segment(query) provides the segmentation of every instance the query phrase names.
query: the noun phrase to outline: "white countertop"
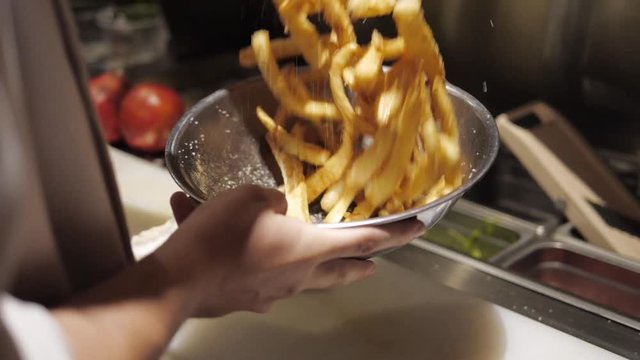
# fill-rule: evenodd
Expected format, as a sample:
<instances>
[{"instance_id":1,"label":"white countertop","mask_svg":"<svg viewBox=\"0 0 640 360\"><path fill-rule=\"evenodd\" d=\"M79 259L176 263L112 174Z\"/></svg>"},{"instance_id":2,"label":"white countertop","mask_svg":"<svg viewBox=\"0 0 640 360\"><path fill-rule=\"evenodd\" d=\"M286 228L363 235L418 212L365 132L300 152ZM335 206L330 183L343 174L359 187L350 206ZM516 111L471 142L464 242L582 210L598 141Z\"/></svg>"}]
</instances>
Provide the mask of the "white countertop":
<instances>
[{"instance_id":1,"label":"white countertop","mask_svg":"<svg viewBox=\"0 0 640 360\"><path fill-rule=\"evenodd\" d=\"M212 320L192 320L183 327L162 359L235 359L239 360L260 359L319 359L507 359L622 359L616 355L516 313L429 281L399 266L384 260L378 260L379 271L372 279L346 288L331 291L309 293L280 303L267 315L242 313Z\"/></svg>"}]
</instances>

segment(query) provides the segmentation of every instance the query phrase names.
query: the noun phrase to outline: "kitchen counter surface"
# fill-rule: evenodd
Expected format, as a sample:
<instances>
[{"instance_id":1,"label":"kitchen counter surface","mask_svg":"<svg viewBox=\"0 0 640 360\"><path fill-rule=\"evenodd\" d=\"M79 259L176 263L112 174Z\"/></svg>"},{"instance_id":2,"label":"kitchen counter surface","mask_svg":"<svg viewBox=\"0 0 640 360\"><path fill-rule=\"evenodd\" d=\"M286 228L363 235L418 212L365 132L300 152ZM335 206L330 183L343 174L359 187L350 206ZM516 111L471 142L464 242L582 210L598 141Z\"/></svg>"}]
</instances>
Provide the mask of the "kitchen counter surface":
<instances>
[{"instance_id":1,"label":"kitchen counter surface","mask_svg":"<svg viewBox=\"0 0 640 360\"><path fill-rule=\"evenodd\" d=\"M378 260L380 265L378 274L366 282L334 291L309 293L278 304L269 315L237 314L214 320L190 320L175 338L163 359L281 359L285 358L324 359L416 359L420 358L455 359L618 359L615 353L631 359L640 359L640 332L633 329L522 287L458 260L425 250L422 241L395 251ZM130 229L153 227L133 237L133 251L139 259L154 250L175 228L168 205L168 198L177 188L164 168L111 148L111 156Z\"/></svg>"},{"instance_id":2,"label":"kitchen counter surface","mask_svg":"<svg viewBox=\"0 0 640 360\"><path fill-rule=\"evenodd\" d=\"M623 359L615 354L514 312L441 285L391 261L378 259L378 272L373 278L353 286L332 291L308 293L278 304L269 315L236 314L215 320L192 320L185 325L174 339L163 359L234 359L239 360L266 359L426 359Z\"/></svg>"}]
</instances>

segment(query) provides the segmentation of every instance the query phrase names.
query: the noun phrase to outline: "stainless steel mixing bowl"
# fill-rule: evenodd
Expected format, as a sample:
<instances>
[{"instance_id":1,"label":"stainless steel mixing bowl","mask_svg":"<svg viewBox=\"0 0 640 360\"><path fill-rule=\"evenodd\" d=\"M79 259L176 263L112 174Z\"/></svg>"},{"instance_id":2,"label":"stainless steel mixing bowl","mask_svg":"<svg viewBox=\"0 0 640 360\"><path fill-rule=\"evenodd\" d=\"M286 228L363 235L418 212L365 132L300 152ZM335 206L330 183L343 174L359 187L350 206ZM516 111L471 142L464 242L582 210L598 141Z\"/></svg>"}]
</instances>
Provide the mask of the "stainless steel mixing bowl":
<instances>
[{"instance_id":1,"label":"stainless steel mixing bowl","mask_svg":"<svg viewBox=\"0 0 640 360\"><path fill-rule=\"evenodd\" d=\"M274 113L277 105L268 88L261 78L252 78L217 91L199 102L182 117L171 134L166 149L166 164L177 184L191 197L201 202L214 196L219 192L237 187L242 184L256 184L268 187L275 187L282 183L280 172L264 139L265 131L255 115L256 106L261 105L268 113ZM457 190L425 206L389 216L372 218L367 220L334 224L317 224L324 227L340 228L370 225L381 225L417 216L428 227L433 226L459 198L485 174L495 159L499 146L499 138L495 120L482 104L466 92L448 83L447 88L451 96L459 121L461 148L463 156L464 182ZM312 213L319 220L319 209L312 209Z\"/></svg>"}]
</instances>

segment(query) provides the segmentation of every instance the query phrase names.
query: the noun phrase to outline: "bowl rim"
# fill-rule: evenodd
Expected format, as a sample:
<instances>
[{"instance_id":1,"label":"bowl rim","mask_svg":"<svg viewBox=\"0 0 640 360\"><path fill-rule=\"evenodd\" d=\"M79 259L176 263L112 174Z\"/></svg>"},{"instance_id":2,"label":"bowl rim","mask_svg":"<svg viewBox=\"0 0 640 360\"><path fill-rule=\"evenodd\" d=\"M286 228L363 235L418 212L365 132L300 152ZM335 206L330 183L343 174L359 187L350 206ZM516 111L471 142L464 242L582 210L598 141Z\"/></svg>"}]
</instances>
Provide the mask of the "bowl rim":
<instances>
[{"instance_id":1,"label":"bowl rim","mask_svg":"<svg viewBox=\"0 0 640 360\"><path fill-rule=\"evenodd\" d=\"M331 228L335 229L368 226L375 226L393 223L415 217L431 209L437 208L447 203L452 203L459 198L484 177L494 163L499 151L500 141L497 125L493 116L480 101L467 92L447 81L446 86L448 92L470 104L473 111L485 125L489 145L487 157L484 167L474 172L470 179L450 193L435 200L421 207L415 208L399 213L350 222L343 222L331 224L325 223L316 223L315 225L322 228ZM199 197L182 177L179 170L175 169L175 165L179 166L179 162L174 160L174 150L179 142L179 137L194 116L206 109L216 98L229 94L229 89L245 84L264 81L260 75L241 80L219 89L198 101L195 105L185 112L176 124L171 132L165 148L165 163L171 176L179 187L190 197L202 204L208 200Z\"/></svg>"}]
</instances>

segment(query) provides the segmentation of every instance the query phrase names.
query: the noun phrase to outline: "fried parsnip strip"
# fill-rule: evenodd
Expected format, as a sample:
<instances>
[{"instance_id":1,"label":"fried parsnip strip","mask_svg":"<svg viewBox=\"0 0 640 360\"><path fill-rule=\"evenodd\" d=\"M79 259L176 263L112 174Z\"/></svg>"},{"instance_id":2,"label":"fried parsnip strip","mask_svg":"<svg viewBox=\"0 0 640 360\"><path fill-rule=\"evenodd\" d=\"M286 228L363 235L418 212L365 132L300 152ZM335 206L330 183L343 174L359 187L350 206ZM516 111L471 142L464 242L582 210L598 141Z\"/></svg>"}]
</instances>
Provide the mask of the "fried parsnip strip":
<instances>
[{"instance_id":1,"label":"fried parsnip strip","mask_svg":"<svg viewBox=\"0 0 640 360\"><path fill-rule=\"evenodd\" d=\"M404 192L402 194L401 199L406 207L412 207L424 194L433 184L437 179L437 172L433 171L435 154L427 154L425 153L415 160L415 171L412 175L411 180Z\"/></svg>"},{"instance_id":2,"label":"fried parsnip strip","mask_svg":"<svg viewBox=\"0 0 640 360\"><path fill-rule=\"evenodd\" d=\"M429 107L425 109L425 113L428 120L423 123L420 129L420 138L428 158L427 165L423 179L424 183L419 184L423 192L430 188L437 180L437 178L441 172L441 165L442 161L438 153L440 146L440 136L433 113L431 109L433 104L432 101L429 101ZM415 197L413 200L416 201Z\"/></svg>"},{"instance_id":3,"label":"fried parsnip strip","mask_svg":"<svg viewBox=\"0 0 640 360\"><path fill-rule=\"evenodd\" d=\"M350 15L353 20L389 15L393 10L396 0L377 0L373 1L367 0L338 0L338 3L349 10ZM323 11L321 0L306 0L308 7L308 15L314 15ZM286 0L274 0L274 4L278 5L284 2Z\"/></svg>"},{"instance_id":4,"label":"fried parsnip strip","mask_svg":"<svg viewBox=\"0 0 640 360\"><path fill-rule=\"evenodd\" d=\"M460 148L457 142L453 137L446 134L440 134L439 149L438 154L440 154L443 161L447 168L450 168L458 165L461 156L460 152Z\"/></svg>"},{"instance_id":5,"label":"fried parsnip strip","mask_svg":"<svg viewBox=\"0 0 640 360\"><path fill-rule=\"evenodd\" d=\"M333 208L340 198L343 192L344 192L345 184L344 178L330 186L324 194L321 200L321 207L324 211L329 212Z\"/></svg>"},{"instance_id":6,"label":"fried parsnip strip","mask_svg":"<svg viewBox=\"0 0 640 360\"><path fill-rule=\"evenodd\" d=\"M356 42L356 34L346 9L339 0L319 0L323 8L323 14L326 21L331 27L336 34L337 38L337 45L341 47L347 44Z\"/></svg>"},{"instance_id":7,"label":"fried parsnip strip","mask_svg":"<svg viewBox=\"0 0 640 360\"><path fill-rule=\"evenodd\" d=\"M334 104L329 102L312 100L306 101L301 101L289 86L289 82L280 70L275 60L271 51L270 41L268 32L263 29L254 33L252 40L252 47L256 56L257 62L263 77L274 95L286 109L294 114L313 121L319 121L323 119L339 119L339 114Z\"/></svg>"},{"instance_id":8,"label":"fried parsnip strip","mask_svg":"<svg viewBox=\"0 0 640 360\"><path fill-rule=\"evenodd\" d=\"M393 17L397 27L398 33L405 41L405 56L414 59L421 64L423 70L431 81L437 76L445 79L445 71L444 64L439 49L432 32L424 17L421 0L403 0L396 3L393 13Z\"/></svg>"},{"instance_id":9,"label":"fried parsnip strip","mask_svg":"<svg viewBox=\"0 0 640 360\"><path fill-rule=\"evenodd\" d=\"M281 106L279 106L274 117L274 120L276 124L282 127L286 127L287 119L289 118L289 114L285 108Z\"/></svg>"},{"instance_id":10,"label":"fried parsnip strip","mask_svg":"<svg viewBox=\"0 0 640 360\"><path fill-rule=\"evenodd\" d=\"M427 155L423 152L416 148L414 148L412 161L407 169L405 176L400 185L393 198L402 202L404 206L410 207L412 203L412 194L417 186L418 181L421 175L422 177L421 171L425 170L427 162ZM424 192L424 188L418 192L418 196ZM388 208L388 203L385 207Z\"/></svg>"},{"instance_id":11,"label":"fried parsnip strip","mask_svg":"<svg viewBox=\"0 0 640 360\"><path fill-rule=\"evenodd\" d=\"M334 57L329 72L329 80L331 92L336 106L340 112L343 123L352 125L360 132L366 134L371 134L375 133L375 129L373 125L358 117L345 90L342 73L349 62L358 49L358 44L348 44L337 52Z\"/></svg>"},{"instance_id":12,"label":"fried parsnip strip","mask_svg":"<svg viewBox=\"0 0 640 360\"><path fill-rule=\"evenodd\" d=\"M441 121L442 132L439 138L439 148L437 152L440 156L440 160L443 162L444 172L449 182L453 181L460 166L461 157L459 139L459 131L454 108L450 98L447 92L444 80L440 77L436 77L433 81L432 85L434 116Z\"/></svg>"},{"instance_id":13,"label":"fried parsnip strip","mask_svg":"<svg viewBox=\"0 0 640 360\"><path fill-rule=\"evenodd\" d=\"M343 86L341 73L344 68L358 48L356 44L349 44L342 48L334 55L330 71L330 83L333 96L339 109L343 116L342 127L342 142L337 152L328 160L326 164L315 172L307 181L308 195L308 201L313 202L330 186L340 179L351 162L353 154L353 142L355 122L355 115L347 97ZM338 101L344 102L338 106Z\"/></svg>"},{"instance_id":14,"label":"fried parsnip strip","mask_svg":"<svg viewBox=\"0 0 640 360\"><path fill-rule=\"evenodd\" d=\"M356 77L355 70L353 66L349 66L344 69L342 74L345 85L350 88L355 88L353 87L357 86L356 81Z\"/></svg>"},{"instance_id":15,"label":"fried parsnip strip","mask_svg":"<svg viewBox=\"0 0 640 360\"><path fill-rule=\"evenodd\" d=\"M309 13L309 2L304 0L283 0L278 7L279 13L282 21L288 30L291 37L298 46L303 56L309 65L315 69L325 68L329 64L330 56L328 49L323 44L316 28L311 22L308 17Z\"/></svg>"},{"instance_id":16,"label":"fried parsnip strip","mask_svg":"<svg viewBox=\"0 0 640 360\"><path fill-rule=\"evenodd\" d=\"M428 92L426 96L427 100L423 111L424 117L423 122L419 130L419 136L423 147L425 152L429 154L436 154L438 150L439 146L439 133L435 118L432 109L433 102L431 97Z\"/></svg>"},{"instance_id":17,"label":"fried parsnip strip","mask_svg":"<svg viewBox=\"0 0 640 360\"><path fill-rule=\"evenodd\" d=\"M299 75L298 70L293 64L288 64L281 68L281 72L282 72L288 84L290 90L303 102L307 102L311 100L312 96L304 82L303 78Z\"/></svg>"},{"instance_id":18,"label":"fried parsnip strip","mask_svg":"<svg viewBox=\"0 0 640 360\"><path fill-rule=\"evenodd\" d=\"M271 40L272 52L277 60L292 58L302 55L301 51L296 42L291 38L277 38ZM239 62L242 67L254 67L257 65L255 55L250 45L248 47L241 49L239 53ZM324 45L328 44L329 36L321 36L320 40Z\"/></svg>"},{"instance_id":19,"label":"fried parsnip strip","mask_svg":"<svg viewBox=\"0 0 640 360\"><path fill-rule=\"evenodd\" d=\"M331 121L326 121L322 123L317 125L318 136L320 137L321 141L324 145L329 151L334 152L339 149L340 145L341 132L339 128L339 123Z\"/></svg>"},{"instance_id":20,"label":"fried parsnip strip","mask_svg":"<svg viewBox=\"0 0 640 360\"><path fill-rule=\"evenodd\" d=\"M424 18L421 0L273 0L291 37L270 42L268 32L257 32L252 39L252 48L241 51L241 62L245 67L256 63L280 105L276 122L259 108L258 116L268 130L270 143L280 160L287 191L298 217L308 219L308 205L324 193L320 204L327 213L325 222L364 220L375 214L385 216L423 205L449 193L462 183L460 160L459 134L453 106L446 90L444 65L432 32ZM368 17L385 15L392 13L400 35L393 39L385 39L374 31L370 44L361 46L357 44L352 20L364 16ZM279 69L276 60L301 55L310 63L310 71L302 71L290 66ZM320 35L308 16L321 12L332 31L329 35ZM399 59L389 72L383 72L382 62ZM303 167L299 157L311 162L324 163L317 168ZM306 185L306 199L298 197L301 187L295 184ZM346 212L355 201L356 207L352 213ZM309 177L305 184L304 171L308 171ZM326 149L316 145L322 143Z\"/></svg>"},{"instance_id":21,"label":"fried parsnip strip","mask_svg":"<svg viewBox=\"0 0 640 360\"><path fill-rule=\"evenodd\" d=\"M387 208L382 208L384 209L379 210L378 215L378 217L384 217L389 216L392 214L387 210L385 209Z\"/></svg>"},{"instance_id":22,"label":"fried parsnip strip","mask_svg":"<svg viewBox=\"0 0 640 360\"><path fill-rule=\"evenodd\" d=\"M459 132L455 112L453 105L446 89L446 83L442 77L435 77L432 82L433 104L434 114L436 118L441 120L444 133L458 139Z\"/></svg>"},{"instance_id":23,"label":"fried parsnip strip","mask_svg":"<svg viewBox=\"0 0 640 360\"><path fill-rule=\"evenodd\" d=\"M358 118L367 123L374 128L377 129L377 124L375 120L374 109L374 101L370 100L366 96L362 95L355 99L355 110ZM362 134L367 138L371 138L371 135L367 134ZM378 87L376 85L376 90Z\"/></svg>"},{"instance_id":24,"label":"fried parsnip strip","mask_svg":"<svg viewBox=\"0 0 640 360\"><path fill-rule=\"evenodd\" d=\"M422 196L432 185L437 179L436 175L438 172L437 165L439 161L437 156L438 146L438 132L431 109L431 99L429 93L425 92L422 115L423 119L419 131L418 139L421 146L414 149L414 160L412 177L401 195L401 199L406 206L410 206Z\"/></svg>"},{"instance_id":25,"label":"fried parsnip strip","mask_svg":"<svg viewBox=\"0 0 640 360\"><path fill-rule=\"evenodd\" d=\"M354 221L365 220L371 217L376 209L376 206L372 205L366 199L357 203L357 205L353 212L346 217L347 221Z\"/></svg>"},{"instance_id":26,"label":"fried parsnip strip","mask_svg":"<svg viewBox=\"0 0 640 360\"><path fill-rule=\"evenodd\" d=\"M405 171L411 160L411 157L415 142L414 140L420 123L422 108L421 104L425 96L425 77L418 75L409 90L406 101L397 123L395 125L395 130L398 134L388 161L385 165L367 184L365 188L365 196L368 202L376 208L385 202L394 194L404 175Z\"/></svg>"},{"instance_id":27,"label":"fried parsnip strip","mask_svg":"<svg viewBox=\"0 0 640 360\"><path fill-rule=\"evenodd\" d=\"M424 155L426 161L419 165L422 169L418 172L418 176L412 182L409 189L404 195L405 204L411 202L416 203L424 192L431 188L434 184L438 185L436 189L441 188L442 184L436 184L438 180L435 176L445 175L444 180L447 191L431 191L431 195L426 194L428 201L432 201L434 197L444 196L449 192L461 185L460 150L457 140L458 129L453 107L449 98L442 78L436 78L432 84L433 94L433 102L424 107L426 119L421 126L419 134L426 153ZM443 133L438 131L434 115L431 110L432 106L442 126ZM447 132L451 132L455 136L450 136Z\"/></svg>"},{"instance_id":28,"label":"fried parsnip strip","mask_svg":"<svg viewBox=\"0 0 640 360\"><path fill-rule=\"evenodd\" d=\"M317 70L299 69L298 72L298 77L308 86L312 89L320 87L327 87L328 76L327 72Z\"/></svg>"},{"instance_id":29,"label":"fried parsnip strip","mask_svg":"<svg viewBox=\"0 0 640 360\"><path fill-rule=\"evenodd\" d=\"M354 91L362 91L368 94L373 93L380 77L383 73L382 65L384 60L382 52L383 40L381 35L377 31L373 31L371 43L364 55L356 64L354 68Z\"/></svg>"},{"instance_id":30,"label":"fried parsnip strip","mask_svg":"<svg viewBox=\"0 0 640 360\"><path fill-rule=\"evenodd\" d=\"M304 79L315 77L317 72L305 72L299 73L295 67L291 66L285 66L282 71L285 75L290 87L303 101L308 102L311 97L312 96L304 83ZM324 143L328 144L330 149L335 149L338 147L329 139L322 138ZM316 122L315 124L319 134L324 134L323 124ZM368 119L365 116L358 113L357 116L356 124L358 124L360 118ZM370 126L368 123L361 126L364 127ZM327 92L326 89L322 92ZM333 139L335 139L334 135Z\"/></svg>"},{"instance_id":31,"label":"fried parsnip strip","mask_svg":"<svg viewBox=\"0 0 640 360\"><path fill-rule=\"evenodd\" d=\"M348 0L348 4L347 6L352 18L357 19L383 16L391 14L395 6L396 0L378 0L374 1L366 0Z\"/></svg>"},{"instance_id":32,"label":"fried parsnip strip","mask_svg":"<svg viewBox=\"0 0 640 360\"><path fill-rule=\"evenodd\" d=\"M340 179L351 160L353 152L352 143L353 145L353 130L344 131L342 143L339 149L325 164L309 177L307 181L308 195L309 202L313 202L330 186ZM347 125L344 127L352 127Z\"/></svg>"},{"instance_id":33,"label":"fried parsnip strip","mask_svg":"<svg viewBox=\"0 0 640 360\"><path fill-rule=\"evenodd\" d=\"M299 123L295 123L291 130L291 135L293 136L300 141L304 141L307 129L304 128L302 124L298 122Z\"/></svg>"},{"instance_id":34,"label":"fried parsnip strip","mask_svg":"<svg viewBox=\"0 0 640 360\"><path fill-rule=\"evenodd\" d=\"M383 88L374 105L375 119L376 123L380 127L384 126L388 123L390 118L396 116L402 106L405 93L400 83L399 79L395 76L395 72L392 70L384 74Z\"/></svg>"},{"instance_id":35,"label":"fried parsnip strip","mask_svg":"<svg viewBox=\"0 0 640 360\"><path fill-rule=\"evenodd\" d=\"M385 61L391 61L396 60L400 58L404 52L405 46L405 40L401 37L397 37L390 39L384 39L382 49Z\"/></svg>"},{"instance_id":36,"label":"fried parsnip strip","mask_svg":"<svg viewBox=\"0 0 640 360\"><path fill-rule=\"evenodd\" d=\"M275 142L281 148L283 152L296 157L303 161L313 165L323 165L327 162L331 155L329 151L317 145L305 142L290 134L282 127L276 124L276 123L261 107L257 107L256 112L257 116L263 125L271 135L271 137Z\"/></svg>"},{"instance_id":37,"label":"fried parsnip strip","mask_svg":"<svg viewBox=\"0 0 640 360\"><path fill-rule=\"evenodd\" d=\"M357 157L352 165L347 172L345 189L341 194L339 199L330 210L325 218L325 222L330 223L335 223L341 221L344 215L358 193L363 190L366 184L372 177L384 164L387 160L393 147L393 143L396 138L394 132L388 127L378 129L372 145L367 148L361 155Z\"/></svg>"},{"instance_id":38,"label":"fried parsnip strip","mask_svg":"<svg viewBox=\"0 0 640 360\"><path fill-rule=\"evenodd\" d=\"M426 205L441 197L443 192L447 189L447 183L444 176L441 176L432 188L427 192L425 196L416 203L416 207L421 207Z\"/></svg>"},{"instance_id":39,"label":"fried parsnip strip","mask_svg":"<svg viewBox=\"0 0 640 360\"><path fill-rule=\"evenodd\" d=\"M273 56L277 61L285 59L297 57L302 55L301 50L293 39L289 38L276 38L271 40ZM402 55L404 51L404 40L401 36L396 38L387 38L383 39L382 48L382 53L385 61L393 61L399 59ZM241 66L249 68L257 66L256 56L251 46L239 50L239 61ZM329 47L330 35L320 35L320 41L325 47ZM315 74L324 74L318 73Z\"/></svg>"},{"instance_id":40,"label":"fried parsnip strip","mask_svg":"<svg viewBox=\"0 0 640 360\"><path fill-rule=\"evenodd\" d=\"M322 147L321 142L322 142L317 131L317 127L314 123L296 122L291 129L290 133L298 139L298 140L303 141ZM322 148L326 151L328 151L330 157L331 152L329 150Z\"/></svg>"},{"instance_id":41,"label":"fried parsnip strip","mask_svg":"<svg viewBox=\"0 0 640 360\"><path fill-rule=\"evenodd\" d=\"M294 157L280 150L275 139L273 138L273 134L269 133L266 139L281 170L284 181L284 188L286 200L288 205L286 215L296 218L306 222L311 222L307 199L307 192L302 164Z\"/></svg>"},{"instance_id":42,"label":"fried parsnip strip","mask_svg":"<svg viewBox=\"0 0 640 360\"><path fill-rule=\"evenodd\" d=\"M320 1L321 0L302 0L302 2L304 2L306 7L306 11L308 15L315 15L321 12L322 12L322 5ZM286 2L288 0L273 0L274 5L275 4L276 8L279 8L282 4ZM344 3L345 0L339 0Z\"/></svg>"},{"instance_id":43,"label":"fried parsnip strip","mask_svg":"<svg viewBox=\"0 0 640 360\"><path fill-rule=\"evenodd\" d=\"M361 154L357 157L347 173L346 178L346 187L339 200L325 218L325 222L330 223L335 223L340 221L358 193L362 191L367 183L382 168L392 152L394 143L397 139L399 133L398 130L403 131L402 128L397 127L396 120L388 123L384 126L378 129L373 139L373 143ZM402 106L410 79L405 77L401 78L393 78L399 89L400 108ZM372 209L368 202L364 207L358 206L353 214L351 214L352 218L363 216L370 211L375 211L375 205ZM388 72L387 76L396 76L398 68L402 68L405 64L397 64Z\"/></svg>"},{"instance_id":44,"label":"fried parsnip strip","mask_svg":"<svg viewBox=\"0 0 640 360\"><path fill-rule=\"evenodd\" d=\"M382 216L388 216L397 213L403 212L405 209L404 204L395 196L393 196L385 205L383 209L381 210L379 215Z\"/></svg>"}]
</instances>

